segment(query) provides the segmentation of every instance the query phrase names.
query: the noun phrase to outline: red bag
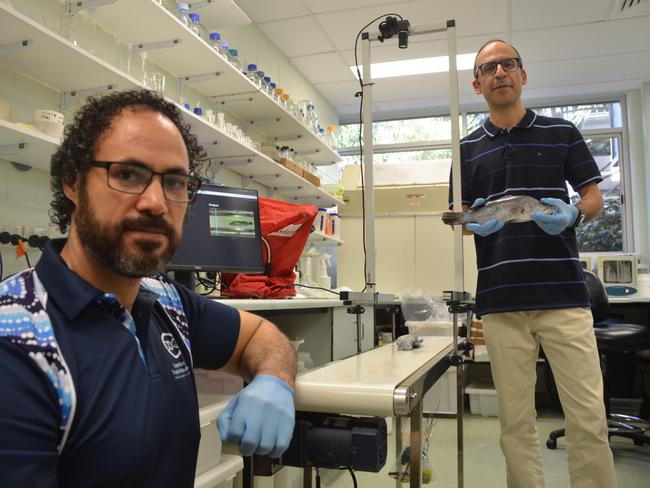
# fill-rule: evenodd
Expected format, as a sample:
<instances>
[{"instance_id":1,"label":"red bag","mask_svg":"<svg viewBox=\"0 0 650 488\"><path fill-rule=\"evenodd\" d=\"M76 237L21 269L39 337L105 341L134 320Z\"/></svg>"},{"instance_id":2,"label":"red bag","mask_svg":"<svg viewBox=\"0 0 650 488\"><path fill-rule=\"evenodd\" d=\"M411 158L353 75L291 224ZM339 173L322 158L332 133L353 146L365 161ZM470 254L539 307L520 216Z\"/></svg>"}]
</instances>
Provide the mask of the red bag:
<instances>
[{"instance_id":1,"label":"red bag","mask_svg":"<svg viewBox=\"0 0 650 488\"><path fill-rule=\"evenodd\" d=\"M318 210L314 205L302 205L275 199L260 197L259 200L262 237L266 240L270 249L270 269L267 275L223 274L221 280L227 287L224 296L235 298L282 298L295 295L294 280L295 282L294 268L304 248ZM268 248L263 244L263 254L265 264L269 262Z\"/></svg>"}]
</instances>

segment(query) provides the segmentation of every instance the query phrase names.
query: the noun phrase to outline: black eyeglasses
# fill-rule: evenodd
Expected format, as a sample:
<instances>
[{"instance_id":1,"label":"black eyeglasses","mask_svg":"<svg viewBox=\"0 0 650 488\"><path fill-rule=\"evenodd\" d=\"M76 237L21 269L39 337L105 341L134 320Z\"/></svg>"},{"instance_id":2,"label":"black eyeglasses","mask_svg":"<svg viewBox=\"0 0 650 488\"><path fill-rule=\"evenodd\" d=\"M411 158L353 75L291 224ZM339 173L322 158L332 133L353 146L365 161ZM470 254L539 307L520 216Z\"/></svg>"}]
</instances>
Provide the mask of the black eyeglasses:
<instances>
[{"instance_id":1,"label":"black eyeglasses","mask_svg":"<svg viewBox=\"0 0 650 488\"><path fill-rule=\"evenodd\" d=\"M517 68L521 67L521 58L507 58L500 61L493 61L481 64L477 67L476 76L477 78L479 72L484 76L490 76L495 74L499 65L501 65L504 71L509 72L515 71Z\"/></svg>"},{"instance_id":2,"label":"black eyeglasses","mask_svg":"<svg viewBox=\"0 0 650 488\"><path fill-rule=\"evenodd\" d=\"M140 164L108 161L91 161L91 166L102 168L107 170L107 184L109 188L121 192L131 194L142 194L150 184L155 174L160 176L164 195L167 200L179 203L188 203L193 201L201 185L201 180L198 176L184 174L156 172Z\"/></svg>"}]
</instances>

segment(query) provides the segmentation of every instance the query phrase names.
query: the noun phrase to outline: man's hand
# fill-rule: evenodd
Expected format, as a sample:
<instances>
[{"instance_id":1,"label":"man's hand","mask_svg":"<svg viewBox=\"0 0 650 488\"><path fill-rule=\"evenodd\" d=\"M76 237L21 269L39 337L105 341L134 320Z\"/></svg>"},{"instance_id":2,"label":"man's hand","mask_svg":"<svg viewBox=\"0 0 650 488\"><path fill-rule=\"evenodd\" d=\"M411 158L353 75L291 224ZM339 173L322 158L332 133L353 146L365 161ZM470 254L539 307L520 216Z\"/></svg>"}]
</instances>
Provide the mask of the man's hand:
<instances>
[{"instance_id":1,"label":"man's hand","mask_svg":"<svg viewBox=\"0 0 650 488\"><path fill-rule=\"evenodd\" d=\"M537 225L546 233L552 235L558 235L568 227L574 224L578 215L578 209L573 205L565 203L563 200L556 198L541 198L540 202L547 205L555 207L555 211L551 214L547 214L539 212L532 213L531 216Z\"/></svg>"},{"instance_id":2,"label":"man's hand","mask_svg":"<svg viewBox=\"0 0 650 488\"><path fill-rule=\"evenodd\" d=\"M221 438L224 443L237 443L243 456L249 456L254 453L262 455L269 455L273 458L278 458L288 447L292 438L295 420L294 391L287 383L274 376L262 374L254 377L253 381L235 396L218 417L217 423Z\"/></svg>"},{"instance_id":3,"label":"man's hand","mask_svg":"<svg viewBox=\"0 0 650 488\"><path fill-rule=\"evenodd\" d=\"M465 224L465 229L481 236L484 237L494 233L500 230L505 224L505 222L493 219L492 219L482 224L471 223ZM473 203L469 210L474 209L484 205L485 203L485 198L477 198Z\"/></svg>"}]
</instances>

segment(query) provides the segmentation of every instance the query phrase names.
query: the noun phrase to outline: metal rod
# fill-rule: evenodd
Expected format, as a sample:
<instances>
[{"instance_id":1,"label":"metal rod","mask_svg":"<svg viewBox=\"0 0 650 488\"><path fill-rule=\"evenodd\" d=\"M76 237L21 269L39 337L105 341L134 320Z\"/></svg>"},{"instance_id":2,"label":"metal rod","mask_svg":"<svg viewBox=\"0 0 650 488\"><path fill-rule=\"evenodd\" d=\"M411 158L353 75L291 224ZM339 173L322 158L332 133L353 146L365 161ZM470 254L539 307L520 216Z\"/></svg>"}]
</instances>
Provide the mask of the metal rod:
<instances>
[{"instance_id":1,"label":"metal rod","mask_svg":"<svg viewBox=\"0 0 650 488\"><path fill-rule=\"evenodd\" d=\"M362 351L362 327L361 314L357 312L356 317L356 325L357 331L356 329L357 341L357 354L360 354Z\"/></svg>"},{"instance_id":2,"label":"metal rod","mask_svg":"<svg viewBox=\"0 0 650 488\"><path fill-rule=\"evenodd\" d=\"M372 103L372 85L370 55L370 36L365 32L362 36L362 62L363 66L362 95L363 109L362 113L363 127L363 147L364 205L365 209L364 216L364 223L365 233L364 237L366 265L365 287L368 292L374 292L376 287L375 271L375 214L374 191L373 147L372 130L373 126Z\"/></svg>"},{"instance_id":3,"label":"metal rod","mask_svg":"<svg viewBox=\"0 0 650 488\"><path fill-rule=\"evenodd\" d=\"M464 369L464 363L462 363L457 366L457 385L456 383L457 402L457 468L458 488L463 488L464 484L464 440L463 425L464 403L463 383Z\"/></svg>"},{"instance_id":4,"label":"metal rod","mask_svg":"<svg viewBox=\"0 0 650 488\"><path fill-rule=\"evenodd\" d=\"M403 447L402 444L401 430L402 422L402 418L399 414L395 418L395 425L394 429L395 439L396 459L400 460L398 464L398 468L396 478L396 482L395 484L396 488L402 488L402 484L400 478L401 468L401 456Z\"/></svg>"},{"instance_id":5,"label":"metal rod","mask_svg":"<svg viewBox=\"0 0 650 488\"><path fill-rule=\"evenodd\" d=\"M450 112L452 135L452 168L453 190L453 207L454 211L462 211L462 194L461 179L460 156L460 136L459 117L458 94L458 77L456 61L456 35L455 22L451 20L447 22L447 33L449 68L449 86ZM455 290L464 291L463 239L463 226L454 226Z\"/></svg>"}]
</instances>

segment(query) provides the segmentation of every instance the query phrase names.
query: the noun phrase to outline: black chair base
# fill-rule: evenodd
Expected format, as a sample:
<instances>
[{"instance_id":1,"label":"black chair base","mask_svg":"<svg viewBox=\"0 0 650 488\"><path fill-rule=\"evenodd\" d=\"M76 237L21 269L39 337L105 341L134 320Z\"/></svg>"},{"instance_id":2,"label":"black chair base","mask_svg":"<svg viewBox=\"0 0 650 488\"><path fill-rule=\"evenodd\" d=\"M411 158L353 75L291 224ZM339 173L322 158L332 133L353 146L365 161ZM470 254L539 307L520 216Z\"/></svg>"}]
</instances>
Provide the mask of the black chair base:
<instances>
[{"instance_id":1,"label":"black chair base","mask_svg":"<svg viewBox=\"0 0 650 488\"><path fill-rule=\"evenodd\" d=\"M650 430L650 424L644 420L637 417L619 414L611 414L608 420L608 436L611 441L611 436L618 436L632 439L636 446L650 445L650 435L645 433ZM557 449L557 439L565 436L565 429L564 428L551 431L545 445L549 449Z\"/></svg>"}]
</instances>

